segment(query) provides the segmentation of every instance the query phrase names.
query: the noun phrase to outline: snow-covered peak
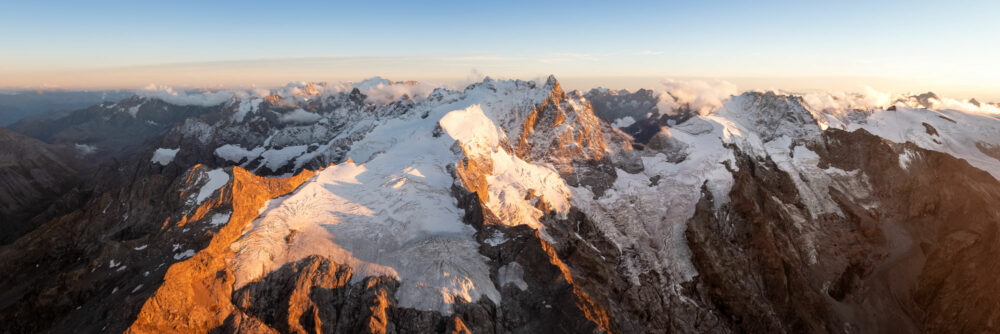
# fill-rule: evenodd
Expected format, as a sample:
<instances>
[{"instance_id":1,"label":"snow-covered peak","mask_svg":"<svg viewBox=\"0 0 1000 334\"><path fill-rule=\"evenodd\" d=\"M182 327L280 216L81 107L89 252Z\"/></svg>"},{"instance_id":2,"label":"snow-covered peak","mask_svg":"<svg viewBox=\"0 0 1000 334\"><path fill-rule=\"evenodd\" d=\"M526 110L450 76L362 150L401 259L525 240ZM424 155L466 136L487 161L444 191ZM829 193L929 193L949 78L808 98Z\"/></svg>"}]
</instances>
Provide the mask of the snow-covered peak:
<instances>
[{"instance_id":1,"label":"snow-covered peak","mask_svg":"<svg viewBox=\"0 0 1000 334\"><path fill-rule=\"evenodd\" d=\"M545 232L539 220L545 212L538 208L540 202L560 213L568 211L571 192L557 172L546 163L525 161L508 150L509 138L522 133L523 119L534 112L559 85L554 83L541 87L529 82L485 80L460 92L443 90L435 91L435 97L408 105L406 111L377 119L372 112L335 128L333 142L347 134L354 137L344 146L304 146L305 154L332 154L343 148L343 162L325 168L291 195L272 201L231 248L236 252L237 287L250 282L287 263L315 254L330 257L357 270L356 279L374 275L393 276L402 282L396 296L401 306L449 313L453 304L459 301L474 302L483 297L499 304L500 296L483 255L479 254L472 227L462 222L463 213L450 193L455 181L448 168L465 158L487 161L490 167L481 177L487 179L487 203L482 203L509 225L529 225ZM256 152L233 146L227 146L216 154L245 159L244 154L266 156L272 149ZM327 127L339 121L331 118ZM378 110L390 106L374 106Z\"/></svg>"},{"instance_id":2,"label":"snow-covered peak","mask_svg":"<svg viewBox=\"0 0 1000 334\"><path fill-rule=\"evenodd\" d=\"M394 84L390 80L383 78L379 76L368 78L354 84L353 83L353 88L356 88L362 91L367 91L375 87L391 85Z\"/></svg>"},{"instance_id":3,"label":"snow-covered peak","mask_svg":"<svg viewBox=\"0 0 1000 334\"><path fill-rule=\"evenodd\" d=\"M753 136L765 143L784 136L797 140L804 140L808 141L817 139L821 130L812 115L802 104L801 98L787 95L779 95L772 92L746 92L725 102L721 108L711 113L711 116L718 117L739 125L740 129L732 129L733 134L737 136Z\"/></svg>"}]
</instances>

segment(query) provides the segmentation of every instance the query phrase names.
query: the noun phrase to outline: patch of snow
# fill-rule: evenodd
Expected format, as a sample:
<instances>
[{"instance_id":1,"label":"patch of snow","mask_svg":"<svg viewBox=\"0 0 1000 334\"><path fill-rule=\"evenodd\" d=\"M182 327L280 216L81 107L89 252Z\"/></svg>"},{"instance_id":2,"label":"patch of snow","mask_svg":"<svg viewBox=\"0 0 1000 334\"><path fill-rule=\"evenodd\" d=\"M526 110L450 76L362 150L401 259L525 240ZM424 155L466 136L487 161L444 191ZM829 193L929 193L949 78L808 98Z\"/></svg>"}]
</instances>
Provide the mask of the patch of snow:
<instances>
[{"instance_id":1,"label":"patch of snow","mask_svg":"<svg viewBox=\"0 0 1000 334\"><path fill-rule=\"evenodd\" d=\"M624 128L632 125L637 122L636 121L633 117L630 116L626 116L615 120L612 124L613 127L620 128Z\"/></svg>"},{"instance_id":2,"label":"patch of snow","mask_svg":"<svg viewBox=\"0 0 1000 334\"><path fill-rule=\"evenodd\" d=\"M174 149L162 148L158 148L154 153L151 159L151 162L165 166L172 162L178 152L179 152L180 148Z\"/></svg>"},{"instance_id":3,"label":"patch of snow","mask_svg":"<svg viewBox=\"0 0 1000 334\"><path fill-rule=\"evenodd\" d=\"M120 265L122 263L118 262L117 262L113 259L112 258L109 262L109 268L114 268Z\"/></svg>"},{"instance_id":4,"label":"patch of snow","mask_svg":"<svg viewBox=\"0 0 1000 334\"><path fill-rule=\"evenodd\" d=\"M179 128L179 131L184 134L184 136L197 139L201 144L208 144L215 132L215 127L198 119L192 118L188 118L183 122Z\"/></svg>"},{"instance_id":5,"label":"patch of snow","mask_svg":"<svg viewBox=\"0 0 1000 334\"><path fill-rule=\"evenodd\" d=\"M218 227L223 225L229 221L231 214L232 213L227 213L223 214L214 214L208 224L212 227Z\"/></svg>"},{"instance_id":6,"label":"patch of snow","mask_svg":"<svg viewBox=\"0 0 1000 334\"><path fill-rule=\"evenodd\" d=\"M200 189L196 199L196 203L200 204L209 197L216 191L221 188L229 182L229 174L223 169L219 168L207 172L208 181Z\"/></svg>"},{"instance_id":7,"label":"patch of snow","mask_svg":"<svg viewBox=\"0 0 1000 334\"><path fill-rule=\"evenodd\" d=\"M75 148L82 154L84 155L88 155L93 153L96 152L97 148L95 146L86 144L74 144Z\"/></svg>"},{"instance_id":8,"label":"patch of snow","mask_svg":"<svg viewBox=\"0 0 1000 334\"><path fill-rule=\"evenodd\" d=\"M483 241L491 246L497 246L504 243L508 240L505 236L504 233L498 230L493 231L495 232L487 239Z\"/></svg>"},{"instance_id":9,"label":"patch of snow","mask_svg":"<svg viewBox=\"0 0 1000 334\"><path fill-rule=\"evenodd\" d=\"M142 104L138 104L129 108L127 111L133 118L137 117L137 113L139 110Z\"/></svg>"},{"instance_id":10,"label":"patch of snow","mask_svg":"<svg viewBox=\"0 0 1000 334\"><path fill-rule=\"evenodd\" d=\"M528 225L537 229L546 237L544 229L539 220L544 213L536 208L531 198L527 198L528 194L532 192L546 201L549 207L564 218L570 207L570 198L574 196L565 182L551 166L543 166L527 162L509 153L502 148L489 155L493 165L493 173L487 176L488 190L490 197L486 204L491 210L500 217L501 222L510 225Z\"/></svg>"},{"instance_id":11,"label":"patch of snow","mask_svg":"<svg viewBox=\"0 0 1000 334\"><path fill-rule=\"evenodd\" d=\"M246 162L252 161L260 156L266 149L262 147L257 147L252 150L248 150L244 149L238 145L231 144L227 144L218 147L214 152L215 155L228 161L239 163L245 159Z\"/></svg>"},{"instance_id":12,"label":"patch of snow","mask_svg":"<svg viewBox=\"0 0 1000 334\"><path fill-rule=\"evenodd\" d=\"M508 284L513 284L522 291L527 290L528 286L526 282L523 279L524 271L522 266L516 262L511 262L499 268L497 278L500 286L504 286Z\"/></svg>"},{"instance_id":13,"label":"patch of snow","mask_svg":"<svg viewBox=\"0 0 1000 334\"><path fill-rule=\"evenodd\" d=\"M792 145L792 139L786 136L764 144L768 154L780 170L786 172L792 180L798 192L801 201L809 211L812 219L817 219L820 215L831 214L842 215L838 205L831 197L828 189L833 181L824 171L818 167L819 156L802 145L797 145L790 149Z\"/></svg>"},{"instance_id":14,"label":"patch of snow","mask_svg":"<svg viewBox=\"0 0 1000 334\"><path fill-rule=\"evenodd\" d=\"M134 294L143 288L143 284L139 284L130 292Z\"/></svg>"},{"instance_id":15,"label":"patch of snow","mask_svg":"<svg viewBox=\"0 0 1000 334\"><path fill-rule=\"evenodd\" d=\"M263 102L263 99L259 98L242 99L240 104L235 112L232 117L235 122L242 122L248 114L251 114L257 111L261 102Z\"/></svg>"},{"instance_id":16,"label":"patch of snow","mask_svg":"<svg viewBox=\"0 0 1000 334\"><path fill-rule=\"evenodd\" d=\"M192 249L188 249L183 252L175 254L173 257L176 260L181 260L186 259L192 257L195 253L196 252Z\"/></svg>"},{"instance_id":17,"label":"patch of snow","mask_svg":"<svg viewBox=\"0 0 1000 334\"><path fill-rule=\"evenodd\" d=\"M908 149L904 149L904 152L900 154L899 159L899 164L902 169L907 170L910 163L914 158L918 157L918 153L914 151L907 148Z\"/></svg>"},{"instance_id":18,"label":"patch of snow","mask_svg":"<svg viewBox=\"0 0 1000 334\"><path fill-rule=\"evenodd\" d=\"M500 138L503 134L495 127L493 121L484 115L482 108L478 104L465 109L453 111L445 115L440 121L441 126L451 137L465 145L472 146L478 146L484 148L491 148L499 144Z\"/></svg>"},{"instance_id":19,"label":"patch of snow","mask_svg":"<svg viewBox=\"0 0 1000 334\"><path fill-rule=\"evenodd\" d=\"M139 251L146 249L149 246L145 244L134 248L134 250Z\"/></svg>"},{"instance_id":20,"label":"patch of snow","mask_svg":"<svg viewBox=\"0 0 1000 334\"><path fill-rule=\"evenodd\" d=\"M260 154L264 161L262 165L273 171L275 171L308 151L308 145L297 145L295 146L290 146L279 149L269 149Z\"/></svg>"}]
</instances>

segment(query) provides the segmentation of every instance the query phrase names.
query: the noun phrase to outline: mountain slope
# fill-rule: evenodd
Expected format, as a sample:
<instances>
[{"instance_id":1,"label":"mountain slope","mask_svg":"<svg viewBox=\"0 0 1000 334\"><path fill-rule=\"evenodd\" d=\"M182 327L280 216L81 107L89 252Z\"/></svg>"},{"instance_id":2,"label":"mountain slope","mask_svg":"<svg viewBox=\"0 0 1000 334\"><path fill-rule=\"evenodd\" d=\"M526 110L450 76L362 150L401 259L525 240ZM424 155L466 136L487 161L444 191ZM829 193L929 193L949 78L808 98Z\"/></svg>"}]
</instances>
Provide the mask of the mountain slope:
<instances>
[{"instance_id":1,"label":"mountain slope","mask_svg":"<svg viewBox=\"0 0 1000 334\"><path fill-rule=\"evenodd\" d=\"M0 186L0 221L4 222L0 228L0 243L9 243L32 227L31 218L44 210L63 193L73 188L80 180L83 165L77 159L76 153L61 147L52 146L16 133L5 128L0 128Z\"/></svg>"},{"instance_id":2,"label":"mountain slope","mask_svg":"<svg viewBox=\"0 0 1000 334\"><path fill-rule=\"evenodd\" d=\"M106 102L84 109L74 111L64 116L53 119L26 119L11 125L10 129L51 144L88 145L96 154L91 158L103 160L111 158L124 158L143 149L145 140L153 139L182 120L212 111L212 108L189 105L174 105L158 99L139 96L134 96L118 102Z\"/></svg>"}]
</instances>

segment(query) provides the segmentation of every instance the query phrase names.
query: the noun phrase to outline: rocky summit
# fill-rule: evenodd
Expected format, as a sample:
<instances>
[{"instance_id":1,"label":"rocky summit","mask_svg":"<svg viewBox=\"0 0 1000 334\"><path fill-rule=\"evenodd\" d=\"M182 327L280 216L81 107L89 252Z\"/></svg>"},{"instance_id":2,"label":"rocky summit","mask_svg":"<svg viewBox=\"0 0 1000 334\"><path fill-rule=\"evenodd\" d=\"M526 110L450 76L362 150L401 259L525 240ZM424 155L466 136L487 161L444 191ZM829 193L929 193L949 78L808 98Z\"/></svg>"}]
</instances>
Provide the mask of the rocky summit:
<instances>
[{"instance_id":1,"label":"rocky summit","mask_svg":"<svg viewBox=\"0 0 1000 334\"><path fill-rule=\"evenodd\" d=\"M298 83L267 91L228 90L136 95L49 117L28 118L0 131L0 233L0 333L124 332L133 333L913 333L1000 331L1000 264L1000 117L995 113L947 107L936 94L902 95L882 105L863 104L860 97L743 92L710 104L691 96L646 90L566 91L552 76L536 81L486 79L458 89L375 78L355 83Z\"/></svg>"}]
</instances>

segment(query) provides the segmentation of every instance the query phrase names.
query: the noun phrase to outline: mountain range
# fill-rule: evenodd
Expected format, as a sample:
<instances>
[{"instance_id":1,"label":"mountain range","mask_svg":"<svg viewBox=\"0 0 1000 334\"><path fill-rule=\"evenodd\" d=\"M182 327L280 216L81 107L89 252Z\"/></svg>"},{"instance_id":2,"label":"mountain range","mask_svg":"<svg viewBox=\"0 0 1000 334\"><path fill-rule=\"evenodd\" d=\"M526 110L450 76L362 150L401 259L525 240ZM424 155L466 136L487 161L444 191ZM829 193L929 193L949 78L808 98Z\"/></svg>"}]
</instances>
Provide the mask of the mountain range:
<instances>
[{"instance_id":1,"label":"mountain range","mask_svg":"<svg viewBox=\"0 0 1000 334\"><path fill-rule=\"evenodd\" d=\"M0 207L3 218L0 252L0 319L5 332L117 332L474 333L989 332L1000 331L1000 290L997 285L1000 228L1000 120L993 105L970 101L961 108L932 93L894 96L868 104L863 96L743 92L716 102L668 92L611 90L565 91L552 76L543 81L485 79L459 89L375 78L354 84L296 83L269 91L147 92L50 117L24 119L0 131Z\"/></svg>"}]
</instances>

